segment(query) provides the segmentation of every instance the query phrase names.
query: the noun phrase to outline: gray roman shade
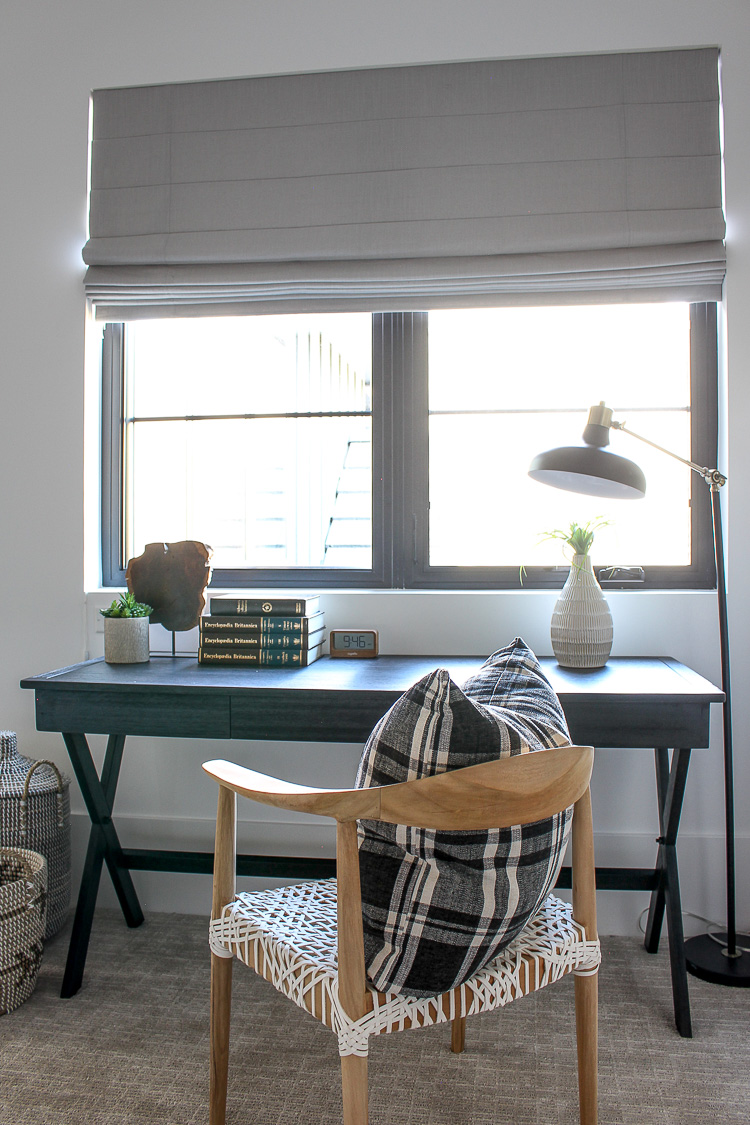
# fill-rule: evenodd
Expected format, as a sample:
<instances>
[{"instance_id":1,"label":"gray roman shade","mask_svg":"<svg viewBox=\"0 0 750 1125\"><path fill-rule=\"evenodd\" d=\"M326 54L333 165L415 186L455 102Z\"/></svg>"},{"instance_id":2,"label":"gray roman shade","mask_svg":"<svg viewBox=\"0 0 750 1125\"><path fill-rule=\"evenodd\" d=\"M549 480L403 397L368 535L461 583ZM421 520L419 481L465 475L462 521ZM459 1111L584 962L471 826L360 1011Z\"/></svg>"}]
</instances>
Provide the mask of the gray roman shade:
<instances>
[{"instance_id":1,"label":"gray roman shade","mask_svg":"<svg viewBox=\"0 0 750 1125\"><path fill-rule=\"evenodd\" d=\"M324 309L388 310L580 300L719 299L724 273L718 50L705 49L476 62L275 76L94 91L87 287L101 318Z\"/></svg>"}]
</instances>

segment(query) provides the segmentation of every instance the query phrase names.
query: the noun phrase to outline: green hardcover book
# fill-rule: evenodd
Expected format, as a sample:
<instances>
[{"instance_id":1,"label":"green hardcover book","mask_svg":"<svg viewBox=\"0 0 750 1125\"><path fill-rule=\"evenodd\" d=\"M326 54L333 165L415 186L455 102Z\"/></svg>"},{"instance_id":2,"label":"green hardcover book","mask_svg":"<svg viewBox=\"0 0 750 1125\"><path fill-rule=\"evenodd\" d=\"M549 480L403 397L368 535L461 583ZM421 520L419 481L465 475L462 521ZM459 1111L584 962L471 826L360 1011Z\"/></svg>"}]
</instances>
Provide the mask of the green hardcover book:
<instances>
[{"instance_id":1,"label":"green hardcover book","mask_svg":"<svg viewBox=\"0 0 750 1125\"><path fill-rule=\"evenodd\" d=\"M297 667L306 666L314 662L322 653L322 644L308 650L292 650L284 649L266 650L262 649L206 651L202 646L198 652L198 663L202 665L232 666Z\"/></svg>"},{"instance_id":2,"label":"green hardcover book","mask_svg":"<svg viewBox=\"0 0 750 1125\"><path fill-rule=\"evenodd\" d=\"M308 616L319 611L320 595L287 598L271 596L251 598L218 597L209 599L210 615L294 617Z\"/></svg>"},{"instance_id":3,"label":"green hardcover book","mask_svg":"<svg viewBox=\"0 0 750 1125\"><path fill-rule=\"evenodd\" d=\"M217 615L209 615L199 618L200 637L219 634L234 635L241 633L252 633L261 635L282 634L297 634L308 636L320 631L324 625L324 614L322 611L309 616L298 617L278 616L280 617Z\"/></svg>"},{"instance_id":4,"label":"green hardcover book","mask_svg":"<svg viewBox=\"0 0 750 1125\"><path fill-rule=\"evenodd\" d=\"M200 647L204 652L239 651L275 651L283 649L306 651L321 645L324 639L324 630L318 630L314 634L306 635L299 633L274 633L270 634L209 632L202 635L200 639Z\"/></svg>"}]
</instances>

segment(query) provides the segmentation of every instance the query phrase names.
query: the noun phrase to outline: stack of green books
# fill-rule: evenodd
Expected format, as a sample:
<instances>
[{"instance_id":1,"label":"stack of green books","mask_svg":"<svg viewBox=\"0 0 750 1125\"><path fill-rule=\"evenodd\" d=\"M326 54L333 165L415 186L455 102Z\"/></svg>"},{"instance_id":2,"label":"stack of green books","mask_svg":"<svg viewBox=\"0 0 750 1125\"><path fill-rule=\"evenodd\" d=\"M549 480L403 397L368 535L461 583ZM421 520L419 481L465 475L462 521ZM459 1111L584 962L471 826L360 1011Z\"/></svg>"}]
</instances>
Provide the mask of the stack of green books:
<instances>
[{"instance_id":1,"label":"stack of green books","mask_svg":"<svg viewBox=\"0 0 750 1125\"><path fill-rule=\"evenodd\" d=\"M199 664L266 666L303 666L311 664L321 655L324 638L324 615L320 608L320 595L307 597L210 598L208 615L200 618L198 660Z\"/></svg>"}]
</instances>

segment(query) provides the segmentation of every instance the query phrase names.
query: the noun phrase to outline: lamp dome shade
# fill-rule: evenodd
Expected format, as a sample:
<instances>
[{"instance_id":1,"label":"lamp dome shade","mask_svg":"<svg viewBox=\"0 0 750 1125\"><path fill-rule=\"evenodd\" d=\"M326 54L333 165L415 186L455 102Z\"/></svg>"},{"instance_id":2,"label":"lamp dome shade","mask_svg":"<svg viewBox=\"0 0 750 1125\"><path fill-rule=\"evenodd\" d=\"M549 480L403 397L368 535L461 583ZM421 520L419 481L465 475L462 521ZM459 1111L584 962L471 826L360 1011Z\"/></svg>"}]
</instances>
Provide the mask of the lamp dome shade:
<instances>
[{"instance_id":1,"label":"lamp dome shade","mask_svg":"<svg viewBox=\"0 0 750 1125\"><path fill-rule=\"evenodd\" d=\"M614 453L592 446L559 447L539 454L532 461L528 473L531 478L545 484L567 491L614 499L641 499L645 496L646 484L644 474L635 463Z\"/></svg>"}]
</instances>

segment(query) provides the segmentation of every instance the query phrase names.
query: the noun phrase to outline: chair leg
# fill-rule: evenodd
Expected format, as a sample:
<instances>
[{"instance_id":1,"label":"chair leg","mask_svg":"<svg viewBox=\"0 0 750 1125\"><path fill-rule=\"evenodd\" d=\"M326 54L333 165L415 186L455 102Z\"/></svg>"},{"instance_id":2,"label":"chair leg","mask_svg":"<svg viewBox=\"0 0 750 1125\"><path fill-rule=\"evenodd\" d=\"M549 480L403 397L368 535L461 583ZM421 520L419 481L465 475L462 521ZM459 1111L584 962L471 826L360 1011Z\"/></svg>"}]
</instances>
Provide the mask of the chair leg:
<instances>
[{"instance_id":1,"label":"chair leg","mask_svg":"<svg viewBox=\"0 0 750 1125\"><path fill-rule=\"evenodd\" d=\"M581 1125L598 1125L598 973L590 976L575 976L575 998L580 1118Z\"/></svg>"},{"instance_id":2,"label":"chair leg","mask_svg":"<svg viewBox=\"0 0 750 1125\"><path fill-rule=\"evenodd\" d=\"M232 974L233 958L220 957L212 953L211 960L210 1060L210 1125L225 1125L227 1090Z\"/></svg>"},{"instance_id":3,"label":"chair leg","mask_svg":"<svg viewBox=\"0 0 750 1125\"><path fill-rule=\"evenodd\" d=\"M368 1125L368 1077L367 1058L354 1055L341 1056L343 1107L343 1125Z\"/></svg>"},{"instance_id":4,"label":"chair leg","mask_svg":"<svg viewBox=\"0 0 750 1125\"><path fill-rule=\"evenodd\" d=\"M452 1020L451 1027L451 1049L453 1053L463 1053L465 1045L465 1030L466 1018L463 1016L457 1016Z\"/></svg>"}]
</instances>

